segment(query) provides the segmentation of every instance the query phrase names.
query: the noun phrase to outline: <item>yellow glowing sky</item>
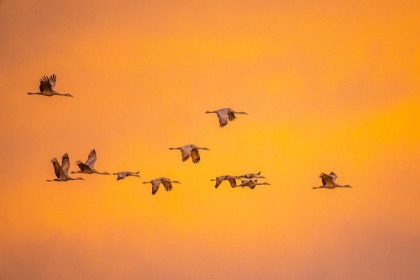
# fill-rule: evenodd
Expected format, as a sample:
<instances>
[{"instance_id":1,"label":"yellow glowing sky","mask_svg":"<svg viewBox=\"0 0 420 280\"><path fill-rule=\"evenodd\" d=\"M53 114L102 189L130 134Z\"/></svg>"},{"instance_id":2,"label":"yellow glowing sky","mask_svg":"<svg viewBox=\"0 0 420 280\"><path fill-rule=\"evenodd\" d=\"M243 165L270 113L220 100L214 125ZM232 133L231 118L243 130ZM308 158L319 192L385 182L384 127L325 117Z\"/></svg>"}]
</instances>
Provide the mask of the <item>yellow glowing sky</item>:
<instances>
[{"instance_id":1,"label":"yellow glowing sky","mask_svg":"<svg viewBox=\"0 0 420 280\"><path fill-rule=\"evenodd\" d=\"M417 1L236 1L138 1L0 0L1 159L0 164L0 279L361 279L420 279L420 168L420 20L420 8ZM128 178L117 182L115 176L83 175L85 181L45 182L55 177L50 159L69 153L72 170L77 170L76 159L84 161L93 147L99 156L95 167L100 171L140 170L141 178ZM248 189L231 189L225 182L216 191L210 179L223 174L236 175L260 171L272 185ZM41 76L57 74L57 91L72 94L75 98L30 96L25 93L37 91ZM218 127L217 117L203 112L224 107L249 112L223 128ZM207 147L212 151L201 151L201 163L182 162L179 151L167 150L190 143ZM311 190L321 184L318 174L331 171L338 173L337 183L353 185L353 189ZM151 186L140 183L162 176L181 181L170 193L160 190L152 197Z\"/></svg>"}]
</instances>

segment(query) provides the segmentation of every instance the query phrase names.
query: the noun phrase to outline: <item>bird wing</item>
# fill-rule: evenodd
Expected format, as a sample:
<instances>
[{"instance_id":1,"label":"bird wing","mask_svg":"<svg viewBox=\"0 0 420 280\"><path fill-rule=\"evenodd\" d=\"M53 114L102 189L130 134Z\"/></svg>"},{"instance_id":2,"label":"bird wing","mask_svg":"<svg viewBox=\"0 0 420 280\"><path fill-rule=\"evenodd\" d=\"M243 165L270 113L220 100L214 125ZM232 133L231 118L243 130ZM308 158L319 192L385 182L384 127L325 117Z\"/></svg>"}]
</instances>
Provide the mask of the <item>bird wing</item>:
<instances>
[{"instance_id":1,"label":"bird wing","mask_svg":"<svg viewBox=\"0 0 420 280\"><path fill-rule=\"evenodd\" d=\"M161 183L161 180L160 179L156 179L151 181L152 187L152 195L156 194L157 190L158 191L160 183Z\"/></svg>"},{"instance_id":2,"label":"bird wing","mask_svg":"<svg viewBox=\"0 0 420 280\"><path fill-rule=\"evenodd\" d=\"M336 179L338 176L333 172L332 172L328 175L331 176L334 184L335 184Z\"/></svg>"},{"instance_id":3,"label":"bird wing","mask_svg":"<svg viewBox=\"0 0 420 280\"><path fill-rule=\"evenodd\" d=\"M62 157L62 163L61 167L64 173L64 174L68 176L68 174L70 166L69 157L67 153L65 153Z\"/></svg>"},{"instance_id":4,"label":"bird wing","mask_svg":"<svg viewBox=\"0 0 420 280\"><path fill-rule=\"evenodd\" d=\"M166 191L168 191L168 192L172 190L172 186L171 181L166 179L162 179L161 181L164 186Z\"/></svg>"},{"instance_id":5,"label":"bird wing","mask_svg":"<svg viewBox=\"0 0 420 280\"><path fill-rule=\"evenodd\" d=\"M225 176L220 176L216 177L216 179L215 188L218 188L223 181Z\"/></svg>"},{"instance_id":6,"label":"bird wing","mask_svg":"<svg viewBox=\"0 0 420 280\"><path fill-rule=\"evenodd\" d=\"M49 83L51 87L51 90L54 90L56 83L56 76L57 75L53 74L48 78Z\"/></svg>"},{"instance_id":7,"label":"bird wing","mask_svg":"<svg viewBox=\"0 0 420 280\"><path fill-rule=\"evenodd\" d=\"M323 185L332 185L333 183L333 177L330 176L324 173L323 172L320 176L322 180Z\"/></svg>"},{"instance_id":8,"label":"bird wing","mask_svg":"<svg viewBox=\"0 0 420 280\"><path fill-rule=\"evenodd\" d=\"M193 163L198 163L200 160L200 156L197 148L195 148L191 150L191 156Z\"/></svg>"},{"instance_id":9,"label":"bird wing","mask_svg":"<svg viewBox=\"0 0 420 280\"><path fill-rule=\"evenodd\" d=\"M49 78L46 76L45 76L40 79L40 87L39 85L40 92L48 91L46 92L52 92L52 88L50 82L49 83Z\"/></svg>"},{"instance_id":10,"label":"bird wing","mask_svg":"<svg viewBox=\"0 0 420 280\"><path fill-rule=\"evenodd\" d=\"M125 178L128 174L128 172L120 172L118 173L117 174L117 180L120 180Z\"/></svg>"},{"instance_id":11,"label":"bird wing","mask_svg":"<svg viewBox=\"0 0 420 280\"><path fill-rule=\"evenodd\" d=\"M59 161L55 158L54 157L51 161L53 164L54 169L56 177L59 179L61 178L65 178L65 176L64 172L62 168L58 162Z\"/></svg>"},{"instance_id":12,"label":"bird wing","mask_svg":"<svg viewBox=\"0 0 420 280\"><path fill-rule=\"evenodd\" d=\"M230 183L231 187L235 187L237 185L236 180L234 177L230 177L228 180Z\"/></svg>"},{"instance_id":13,"label":"bird wing","mask_svg":"<svg viewBox=\"0 0 420 280\"><path fill-rule=\"evenodd\" d=\"M228 117L230 121L234 121L236 117L235 116L234 112L228 111Z\"/></svg>"},{"instance_id":14,"label":"bird wing","mask_svg":"<svg viewBox=\"0 0 420 280\"><path fill-rule=\"evenodd\" d=\"M91 171L91 168L89 166L82 162L81 161L77 161L76 163L82 172L83 171L87 170Z\"/></svg>"},{"instance_id":15,"label":"bird wing","mask_svg":"<svg viewBox=\"0 0 420 280\"><path fill-rule=\"evenodd\" d=\"M182 154L182 161L186 161L190 156L191 154L191 150L184 146L185 147L181 147L180 149Z\"/></svg>"},{"instance_id":16,"label":"bird wing","mask_svg":"<svg viewBox=\"0 0 420 280\"><path fill-rule=\"evenodd\" d=\"M220 127L223 127L227 125L229 117L228 115L228 111L226 110L219 110L218 112L217 110L217 114L219 121Z\"/></svg>"},{"instance_id":17,"label":"bird wing","mask_svg":"<svg viewBox=\"0 0 420 280\"><path fill-rule=\"evenodd\" d=\"M245 186L248 185L251 180L252 179L244 179L246 180L241 180L241 186Z\"/></svg>"},{"instance_id":18,"label":"bird wing","mask_svg":"<svg viewBox=\"0 0 420 280\"><path fill-rule=\"evenodd\" d=\"M84 163L87 165L92 169L94 169L94 165L97 159L96 153L95 149L92 149L88 156L88 158L86 162Z\"/></svg>"}]
</instances>

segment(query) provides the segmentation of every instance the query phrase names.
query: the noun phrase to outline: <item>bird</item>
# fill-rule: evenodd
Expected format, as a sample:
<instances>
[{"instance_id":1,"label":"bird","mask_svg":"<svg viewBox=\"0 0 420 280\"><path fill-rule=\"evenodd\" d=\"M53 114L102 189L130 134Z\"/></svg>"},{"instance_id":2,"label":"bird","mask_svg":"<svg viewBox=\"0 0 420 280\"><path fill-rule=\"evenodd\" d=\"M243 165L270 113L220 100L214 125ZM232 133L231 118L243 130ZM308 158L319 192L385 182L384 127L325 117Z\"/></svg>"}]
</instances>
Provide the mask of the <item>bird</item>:
<instances>
[{"instance_id":1,"label":"bird","mask_svg":"<svg viewBox=\"0 0 420 280\"><path fill-rule=\"evenodd\" d=\"M352 188L352 187L348 185L344 185L344 186L336 184L335 181L337 177L337 175L333 172L332 172L328 175L324 173L321 173L319 176L322 180L323 185L318 187L314 187L311 189L321 189L319 188L333 189L338 187L345 188Z\"/></svg>"},{"instance_id":2,"label":"bird","mask_svg":"<svg viewBox=\"0 0 420 280\"><path fill-rule=\"evenodd\" d=\"M54 90L56 83L56 75L52 74L50 77L44 76L40 79L40 87L39 85L40 92L33 92L35 93L29 92L26 94L31 95L41 95L49 97L56 95L59 96L74 97L68 93L63 94L58 92Z\"/></svg>"},{"instance_id":3,"label":"bird","mask_svg":"<svg viewBox=\"0 0 420 280\"><path fill-rule=\"evenodd\" d=\"M126 171L122 172L113 173L113 175L117 175L117 180L119 180L123 179L128 176L140 177L142 176L138 175L139 171L135 172Z\"/></svg>"},{"instance_id":4,"label":"bird","mask_svg":"<svg viewBox=\"0 0 420 280\"><path fill-rule=\"evenodd\" d=\"M175 180L176 181L173 181L165 177L159 177L161 178L157 178L150 181L143 182L143 184L147 184L151 183L152 185L152 195L155 195L158 190L161 183L162 183L166 191L168 191L168 192L172 190L172 183L176 183L180 184L180 182Z\"/></svg>"},{"instance_id":5,"label":"bird","mask_svg":"<svg viewBox=\"0 0 420 280\"><path fill-rule=\"evenodd\" d=\"M265 178L265 177L260 175L261 172L257 172L259 173L250 173L238 176L238 177L243 178L251 179L252 178Z\"/></svg>"},{"instance_id":6,"label":"bird","mask_svg":"<svg viewBox=\"0 0 420 280\"><path fill-rule=\"evenodd\" d=\"M219 176L214 179L209 180L212 181L216 181L215 186L216 190L218 188L221 183L225 180L228 180L231 186L231 187L235 187L237 183L236 184L236 179L240 179L241 178L237 176L225 175L221 175L223 176Z\"/></svg>"},{"instance_id":7,"label":"bird","mask_svg":"<svg viewBox=\"0 0 420 280\"><path fill-rule=\"evenodd\" d=\"M94 165L97 159L96 153L95 149L92 149L88 156L88 158L85 163L84 163L79 160L76 163L80 169L80 171L73 171L70 173L80 173L91 174L96 173L94 174L108 175L112 175L107 172L98 172L95 168L94 170Z\"/></svg>"},{"instance_id":8,"label":"bird","mask_svg":"<svg viewBox=\"0 0 420 280\"><path fill-rule=\"evenodd\" d=\"M49 181L59 181L78 180L84 180L84 179L80 177L76 178L71 178L73 177L68 176L69 166L70 168L69 158L67 153L65 153L62 157L62 163L60 167L60 165L57 159L58 158L53 158L51 161L53 164L55 174L57 178L50 180L46 180Z\"/></svg>"},{"instance_id":9,"label":"bird","mask_svg":"<svg viewBox=\"0 0 420 280\"><path fill-rule=\"evenodd\" d=\"M220 127L224 127L227 125L228 121L234 121L236 118L235 114L248 114L245 112L237 112L233 110L230 108L225 108L221 109L213 111L207 111L204 113L216 113L218 117L219 121Z\"/></svg>"},{"instance_id":10,"label":"bird","mask_svg":"<svg viewBox=\"0 0 420 280\"><path fill-rule=\"evenodd\" d=\"M247 180L242 180L240 185L237 186L240 187L238 186L243 187L250 187L248 188L253 189L257 186L255 185L271 185L267 182L259 183L258 184L257 179L245 179Z\"/></svg>"},{"instance_id":11,"label":"bird","mask_svg":"<svg viewBox=\"0 0 420 280\"><path fill-rule=\"evenodd\" d=\"M169 148L169 150L174 150L179 149L181 152L182 157L182 161L186 161L191 155L192 161L192 162L196 164L197 163L200 161L200 156L198 151L199 149L203 150L207 150L210 151L208 148L204 147L197 147L197 146L193 144L189 144L180 147L174 148Z\"/></svg>"}]
</instances>

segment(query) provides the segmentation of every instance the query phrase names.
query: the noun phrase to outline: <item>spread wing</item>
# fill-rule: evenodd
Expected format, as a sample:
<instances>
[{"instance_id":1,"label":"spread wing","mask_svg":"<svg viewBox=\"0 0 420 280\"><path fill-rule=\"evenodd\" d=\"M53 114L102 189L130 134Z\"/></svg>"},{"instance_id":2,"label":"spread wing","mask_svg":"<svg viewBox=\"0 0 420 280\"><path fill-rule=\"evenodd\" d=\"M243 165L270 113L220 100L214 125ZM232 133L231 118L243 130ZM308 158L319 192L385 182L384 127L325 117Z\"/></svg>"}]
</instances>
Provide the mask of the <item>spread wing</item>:
<instances>
[{"instance_id":1,"label":"spread wing","mask_svg":"<svg viewBox=\"0 0 420 280\"><path fill-rule=\"evenodd\" d=\"M332 179L334 178L324 173L323 172L320 176L322 180L323 185L332 185L334 180Z\"/></svg>"},{"instance_id":2,"label":"spread wing","mask_svg":"<svg viewBox=\"0 0 420 280\"><path fill-rule=\"evenodd\" d=\"M117 180L120 180L125 178L128 174L128 172L120 172L118 173L117 174Z\"/></svg>"},{"instance_id":3,"label":"spread wing","mask_svg":"<svg viewBox=\"0 0 420 280\"><path fill-rule=\"evenodd\" d=\"M215 189L216 188L218 188L223 181L225 176L218 176L220 177L216 177Z\"/></svg>"},{"instance_id":4,"label":"spread wing","mask_svg":"<svg viewBox=\"0 0 420 280\"><path fill-rule=\"evenodd\" d=\"M56 76L57 75L53 74L48 78L49 82L50 86L51 86L51 90L54 90L56 83Z\"/></svg>"},{"instance_id":5,"label":"spread wing","mask_svg":"<svg viewBox=\"0 0 420 280\"><path fill-rule=\"evenodd\" d=\"M334 172L330 172L329 176L331 176L334 184L335 184L335 183L337 176Z\"/></svg>"},{"instance_id":6,"label":"spread wing","mask_svg":"<svg viewBox=\"0 0 420 280\"><path fill-rule=\"evenodd\" d=\"M84 163L87 165L92 169L94 169L94 165L97 159L96 153L95 149L92 149L88 156L88 158L86 162Z\"/></svg>"},{"instance_id":7,"label":"spread wing","mask_svg":"<svg viewBox=\"0 0 420 280\"><path fill-rule=\"evenodd\" d=\"M69 157L67 153L65 153L62 157L62 163L61 167L64 173L64 174L68 176L68 174L70 166Z\"/></svg>"},{"instance_id":8,"label":"spread wing","mask_svg":"<svg viewBox=\"0 0 420 280\"><path fill-rule=\"evenodd\" d=\"M225 110L220 110L216 112L218 113L217 114L219 121L220 127L223 127L227 125L229 117L228 112Z\"/></svg>"},{"instance_id":9,"label":"spread wing","mask_svg":"<svg viewBox=\"0 0 420 280\"><path fill-rule=\"evenodd\" d=\"M237 183L236 184L236 179L232 177L228 179L229 183L230 183L231 187L236 187Z\"/></svg>"},{"instance_id":10,"label":"spread wing","mask_svg":"<svg viewBox=\"0 0 420 280\"><path fill-rule=\"evenodd\" d=\"M257 182L256 178L255 180L251 179L244 179L246 180L241 180L241 186L246 186L250 187L255 183Z\"/></svg>"},{"instance_id":11,"label":"spread wing","mask_svg":"<svg viewBox=\"0 0 420 280\"><path fill-rule=\"evenodd\" d=\"M53 164L54 169L56 177L59 179L65 178L66 177L64 173L62 168L58 162L59 161L55 158L54 157L51 161Z\"/></svg>"},{"instance_id":12,"label":"spread wing","mask_svg":"<svg viewBox=\"0 0 420 280\"><path fill-rule=\"evenodd\" d=\"M87 165L81 162L82 161L77 161L76 163L82 172L83 171L91 171L91 168Z\"/></svg>"},{"instance_id":13,"label":"spread wing","mask_svg":"<svg viewBox=\"0 0 420 280\"><path fill-rule=\"evenodd\" d=\"M166 191L168 191L168 192L172 190L172 185L170 181L171 180L163 179L161 181L164 186Z\"/></svg>"},{"instance_id":14,"label":"spread wing","mask_svg":"<svg viewBox=\"0 0 420 280\"><path fill-rule=\"evenodd\" d=\"M160 183L161 183L161 180L160 179L156 179L151 181L152 187L152 195L156 194L157 190L158 191Z\"/></svg>"},{"instance_id":15,"label":"spread wing","mask_svg":"<svg viewBox=\"0 0 420 280\"><path fill-rule=\"evenodd\" d=\"M193 163L198 163L200 160L200 156L198 150L198 149L195 148L191 150L191 156Z\"/></svg>"},{"instance_id":16,"label":"spread wing","mask_svg":"<svg viewBox=\"0 0 420 280\"><path fill-rule=\"evenodd\" d=\"M40 92L52 92L52 88L48 77L46 76L45 76L40 79L40 87L39 85Z\"/></svg>"},{"instance_id":17,"label":"spread wing","mask_svg":"<svg viewBox=\"0 0 420 280\"><path fill-rule=\"evenodd\" d=\"M236 118L234 113L232 112L228 112L228 117L230 121L234 121L235 119Z\"/></svg>"},{"instance_id":18,"label":"spread wing","mask_svg":"<svg viewBox=\"0 0 420 280\"><path fill-rule=\"evenodd\" d=\"M182 161L186 161L190 156L191 152L192 151L183 147L179 150L181 150L182 156Z\"/></svg>"}]
</instances>

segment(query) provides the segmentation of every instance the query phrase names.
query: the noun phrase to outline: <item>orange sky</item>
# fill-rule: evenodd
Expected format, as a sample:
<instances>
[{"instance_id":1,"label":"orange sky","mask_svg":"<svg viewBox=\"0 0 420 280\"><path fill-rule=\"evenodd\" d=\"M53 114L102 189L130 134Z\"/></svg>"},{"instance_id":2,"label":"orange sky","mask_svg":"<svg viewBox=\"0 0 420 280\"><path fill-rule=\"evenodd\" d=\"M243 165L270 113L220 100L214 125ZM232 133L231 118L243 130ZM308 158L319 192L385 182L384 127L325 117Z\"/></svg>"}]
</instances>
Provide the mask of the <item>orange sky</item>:
<instances>
[{"instance_id":1,"label":"orange sky","mask_svg":"<svg viewBox=\"0 0 420 280\"><path fill-rule=\"evenodd\" d=\"M420 79L420 8L417 1L358 1L242 1L230 0L217 3L188 0L142 1L42 1L0 0L0 67L2 127L0 173L0 279L385 279L420 279L419 171L420 149ZM95 167L100 171L140 170L141 178L128 178L117 182L115 176L83 175L85 181L45 182L55 177L50 159L69 153L72 170L77 170L76 159L84 161L93 147L99 156ZM231 189L225 182L216 191L210 179L223 174L236 175L260 171L272 185L248 189ZM72 94L75 98L30 96L25 93L37 91L41 76L57 74L57 91ZM212 151L201 151L201 163L182 162L180 152L167 150L190 143L207 147ZM203 112L224 107L249 112L223 128L218 127L217 117ZM353 185L353 189L311 190L321 184L318 174L331 171L338 173L337 183ZM170 193L160 190L152 197L151 186L140 183L162 176L181 181Z\"/></svg>"}]
</instances>

